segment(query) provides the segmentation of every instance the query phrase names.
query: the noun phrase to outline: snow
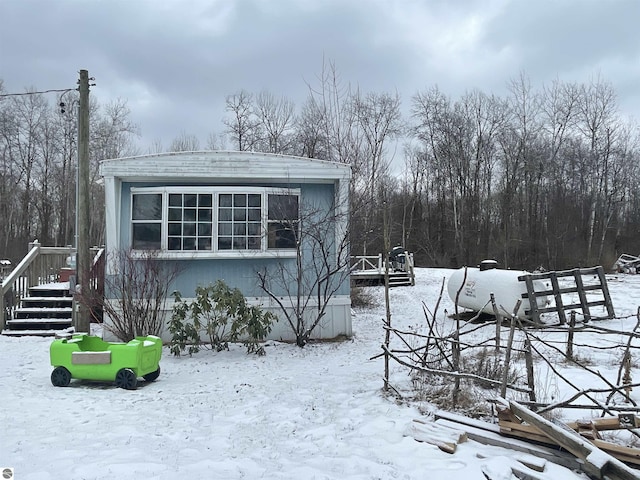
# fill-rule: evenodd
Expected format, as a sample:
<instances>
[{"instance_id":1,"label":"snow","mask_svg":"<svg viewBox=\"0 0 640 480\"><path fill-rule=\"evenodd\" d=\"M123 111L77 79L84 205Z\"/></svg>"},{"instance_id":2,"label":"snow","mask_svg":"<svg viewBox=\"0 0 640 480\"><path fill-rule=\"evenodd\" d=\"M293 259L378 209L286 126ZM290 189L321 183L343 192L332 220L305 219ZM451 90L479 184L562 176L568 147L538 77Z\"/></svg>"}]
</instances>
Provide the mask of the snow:
<instances>
[{"instance_id":1,"label":"snow","mask_svg":"<svg viewBox=\"0 0 640 480\"><path fill-rule=\"evenodd\" d=\"M0 378L2 405L0 409L0 468L14 467L17 480L145 478L161 479L190 478L225 479L374 479L485 480L485 471L497 479L514 480L511 464L526 472L528 468L517 461L523 453L481 444L471 440L459 444L454 454L445 453L432 444L416 441L410 433L416 421L431 422L417 407L383 394L383 358L371 359L382 351L384 306L382 286L367 289L378 302L376 307L354 311L352 340L311 344L302 349L294 345L271 341L266 344L266 356L246 355L244 347L233 345L229 352L202 351L192 357L173 357L165 346L158 381L143 383L134 391L121 390L109 384L73 380L68 388L53 387L50 381L49 338L25 337L0 337ZM442 282L453 270L417 269L416 286L391 289L392 322L406 329L424 324L422 302L430 308L435 305ZM636 324L635 313L640 301L640 276L620 275L609 283L617 316L628 318L599 322L603 326L630 330ZM547 462L545 473L532 472L543 478L558 480L582 479L586 476ZM616 371L611 354L604 351L590 361L615 379ZM410 383L406 369L392 364L391 381L401 390ZM433 422L429 427L436 439L451 438L452 430ZM445 318L442 309L452 310L452 302L445 295L439 311L448 329L455 323ZM594 383L592 377L576 370L571 379L578 384ZM573 392L558 384L553 389L558 400ZM637 402L640 398L633 390L632 396ZM632 378L640 378L635 368Z\"/></svg>"}]
</instances>

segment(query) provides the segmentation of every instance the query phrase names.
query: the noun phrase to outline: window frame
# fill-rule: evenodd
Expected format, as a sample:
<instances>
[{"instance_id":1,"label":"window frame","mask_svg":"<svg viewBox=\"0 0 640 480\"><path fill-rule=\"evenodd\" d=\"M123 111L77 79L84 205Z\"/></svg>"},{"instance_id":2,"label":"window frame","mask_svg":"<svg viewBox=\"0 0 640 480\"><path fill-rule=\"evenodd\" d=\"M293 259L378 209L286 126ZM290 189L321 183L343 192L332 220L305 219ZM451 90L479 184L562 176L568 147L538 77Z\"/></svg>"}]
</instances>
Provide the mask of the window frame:
<instances>
[{"instance_id":1,"label":"window frame","mask_svg":"<svg viewBox=\"0 0 640 480\"><path fill-rule=\"evenodd\" d=\"M139 248L135 250L147 250L160 251L162 248L162 223L164 199L160 193L160 218L134 218L134 212L135 206L132 194L131 200L130 223L131 227L130 232L130 241L129 245L134 249L134 237L135 227L138 225L160 225L160 244L158 247L150 248ZM146 192L141 194L141 196L147 195L148 196L157 196L159 192Z\"/></svg>"},{"instance_id":2,"label":"window frame","mask_svg":"<svg viewBox=\"0 0 640 480\"><path fill-rule=\"evenodd\" d=\"M129 235L128 244L134 254L146 250L133 248L133 204L135 195L154 194L160 194L162 204L161 221L161 237L160 248L154 250L160 258L170 259L201 258L243 258L296 257L296 248L269 248L268 231L269 222L268 217L268 203L270 194L296 196L298 200L298 225L300 225L300 215L301 193L300 188L265 187L247 186L150 186L148 187L131 187L129 192L130 204L128 221L129 225ZM170 194L182 194L183 200L185 194L212 194L211 243L211 250L169 250L169 198ZM261 198L260 239L260 249L220 249L218 244L220 223L219 216L220 194L260 194Z\"/></svg>"}]
</instances>

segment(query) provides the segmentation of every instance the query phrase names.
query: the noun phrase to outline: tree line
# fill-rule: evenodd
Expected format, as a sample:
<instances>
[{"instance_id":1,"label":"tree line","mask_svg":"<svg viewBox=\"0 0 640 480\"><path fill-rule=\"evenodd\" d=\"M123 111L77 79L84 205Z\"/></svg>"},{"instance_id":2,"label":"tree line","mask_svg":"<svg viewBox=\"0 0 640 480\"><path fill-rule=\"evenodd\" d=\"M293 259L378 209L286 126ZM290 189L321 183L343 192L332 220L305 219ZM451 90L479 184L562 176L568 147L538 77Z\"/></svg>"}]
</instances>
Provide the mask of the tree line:
<instances>
[{"instance_id":1,"label":"tree line","mask_svg":"<svg viewBox=\"0 0 640 480\"><path fill-rule=\"evenodd\" d=\"M374 255L384 251L384 237L414 253L417 265L447 267L476 264L484 258L494 258L505 268L535 268L560 269L601 264L609 268L620 253L640 254L640 132L637 124L619 114L615 89L598 75L582 83L556 81L534 88L524 74L508 81L508 93L501 97L474 89L454 99L435 86L416 92L405 106L397 92L364 92L342 80L334 64L326 63L300 106L285 96L242 90L226 95L221 130L212 130L203 149L225 149L295 155L351 164L352 168L351 252L355 255ZM39 94L0 97L0 203L4 211L0 240L0 258L21 259L28 242L36 238L44 245L74 245L77 114L74 104L77 91L65 94L64 102ZM126 101L120 100L101 106L92 98L90 136L92 213L91 244L104 243L104 198L97 171L100 160L144 153L136 143L139 127L132 123ZM202 150L198 137L181 131L165 149L160 140L147 147L146 152Z\"/></svg>"}]
</instances>

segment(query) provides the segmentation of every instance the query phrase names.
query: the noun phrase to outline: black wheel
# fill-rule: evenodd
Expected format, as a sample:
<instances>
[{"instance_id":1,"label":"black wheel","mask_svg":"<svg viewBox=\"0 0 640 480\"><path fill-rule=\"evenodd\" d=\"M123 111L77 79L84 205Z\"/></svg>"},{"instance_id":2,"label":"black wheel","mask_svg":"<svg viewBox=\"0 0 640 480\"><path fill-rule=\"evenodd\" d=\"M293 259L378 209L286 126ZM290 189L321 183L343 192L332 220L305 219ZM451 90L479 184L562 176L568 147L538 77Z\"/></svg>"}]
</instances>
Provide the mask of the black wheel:
<instances>
[{"instance_id":1,"label":"black wheel","mask_svg":"<svg viewBox=\"0 0 640 480\"><path fill-rule=\"evenodd\" d=\"M53 371L51 375L51 381L54 386L59 387L65 387L70 384L71 376L70 372L64 367L58 365Z\"/></svg>"},{"instance_id":2,"label":"black wheel","mask_svg":"<svg viewBox=\"0 0 640 480\"><path fill-rule=\"evenodd\" d=\"M125 389L132 390L137 388L137 378L135 373L132 369L124 368L117 372L115 380L115 383L117 387Z\"/></svg>"},{"instance_id":3,"label":"black wheel","mask_svg":"<svg viewBox=\"0 0 640 480\"><path fill-rule=\"evenodd\" d=\"M158 369L155 371L142 376L147 382L152 382L156 380L159 377L160 373L160 367L158 364Z\"/></svg>"}]
</instances>

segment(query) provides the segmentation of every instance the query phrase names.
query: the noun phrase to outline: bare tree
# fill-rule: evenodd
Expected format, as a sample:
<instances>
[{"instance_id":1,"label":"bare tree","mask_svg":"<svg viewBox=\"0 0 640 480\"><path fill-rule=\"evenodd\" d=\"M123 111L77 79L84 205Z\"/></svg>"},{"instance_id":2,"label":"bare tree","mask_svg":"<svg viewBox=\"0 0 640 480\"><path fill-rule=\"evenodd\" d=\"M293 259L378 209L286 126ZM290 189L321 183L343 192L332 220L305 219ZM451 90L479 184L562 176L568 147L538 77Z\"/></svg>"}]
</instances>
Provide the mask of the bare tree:
<instances>
[{"instance_id":1,"label":"bare tree","mask_svg":"<svg viewBox=\"0 0 640 480\"><path fill-rule=\"evenodd\" d=\"M148 154L159 154L165 152L162 141L161 139L155 139L148 148L147 151Z\"/></svg>"},{"instance_id":2,"label":"bare tree","mask_svg":"<svg viewBox=\"0 0 640 480\"><path fill-rule=\"evenodd\" d=\"M254 150L261 137L260 126L260 122L254 114L253 95L245 90L242 90L234 94L226 96L226 111L232 115L223 119L223 123L227 126L227 133L234 142L239 151L249 151Z\"/></svg>"},{"instance_id":3,"label":"bare tree","mask_svg":"<svg viewBox=\"0 0 640 480\"><path fill-rule=\"evenodd\" d=\"M607 190L612 178L612 153L616 139L618 126L615 114L617 109L615 92L610 84L597 77L588 85L582 85L579 106L580 112L577 127L587 142L588 154L585 165L587 183L589 187L588 196L589 197L587 235L587 249L586 256L588 260L592 259L593 240L596 234L596 222L599 220L606 225L605 219L611 206L608 201L604 212L599 211L599 206L607 195Z\"/></svg>"},{"instance_id":4,"label":"bare tree","mask_svg":"<svg viewBox=\"0 0 640 480\"><path fill-rule=\"evenodd\" d=\"M196 136L182 131L178 137L174 138L169 148L169 152L183 152L198 151L200 148L200 142Z\"/></svg>"},{"instance_id":5,"label":"bare tree","mask_svg":"<svg viewBox=\"0 0 640 480\"><path fill-rule=\"evenodd\" d=\"M299 216L293 213L295 206L290 203L294 197L285 194L281 198L286 201L279 206L273 216L281 219L269 234L279 236L295 248L295 259L289 263L284 259L276 266L257 272L259 286L278 306L295 337L296 344L300 347L304 347L324 318L332 298L349 280L349 238L348 229L341 229L341 225L345 223L347 212L334 202L326 205L312 204L301 204Z\"/></svg>"},{"instance_id":6,"label":"bare tree","mask_svg":"<svg viewBox=\"0 0 640 480\"><path fill-rule=\"evenodd\" d=\"M377 235L382 239L380 222L376 220L381 218L380 202L377 201L377 193L382 178L388 174L390 160L386 155L386 147L388 142L398 137L402 132L402 127L400 109L400 99L398 94L392 95L384 93L369 93L364 95L357 91L351 99L351 108L362 137L363 160L358 173L354 174L354 189L360 190L360 198L369 205L367 209L355 207L363 216L362 244L363 256L367 254L369 231L378 230Z\"/></svg>"},{"instance_id":7,"label":"bare tree","mask_svg":"<svg viewBox=\"0 0 640 480\"><path fill-rule=\"evenodd\" d=\"M358 174L363 159L362 144L362 138L356 126L356 119L351 105L352 93L350 84L344 84L334 62L327 62L323 60L322 71L318 78L318 86L308 85L309 89L308 105L313 105L313 113L312 118L320 117L318 123L324 131L320 137L327 142L323 149L325 153L324 159L344 163L351 164L354 177Z\"/></svg>"},{"instance_id":8,"label":"bare tree","mask_svg":"<svg viewBox=\"0 0 640 480\"><path fill-rule=\"evenodd\" d=\"M311 94L306 100L299 115L296 120L297 142L297 154L308 158L329 159L329 141L327 137L327 129L324 124L327 120L324 115L323 110Z\"/></svg>"},{"instance_id":9,"label":"bare tree","mask_svg":"<svg viewBox=\"0 0 640 480\"><path fill-rule=\"evenodd\" d=\"M294 108L295 106L293 102L285 97L277 98L272 94L266 91L262 91L256 96L255 103L254 112L261 125L261 130L264 136L260 150L266 152L280 154L286 154L291 152L294 137L293 132L293 128L295 120Z\"/></svg>"},{"instance_id":10,"label":"bare tree","mask_svg":"<svg viewBox=\"0 0 640 480\"><path fill-rule=\"evenodd\" d=\"M213 131L209 133L207 139L207 143L206 148L209 150L224 150L226 143L225 135L221 133L217 133Z\"/></svg>"}]
</instances>

